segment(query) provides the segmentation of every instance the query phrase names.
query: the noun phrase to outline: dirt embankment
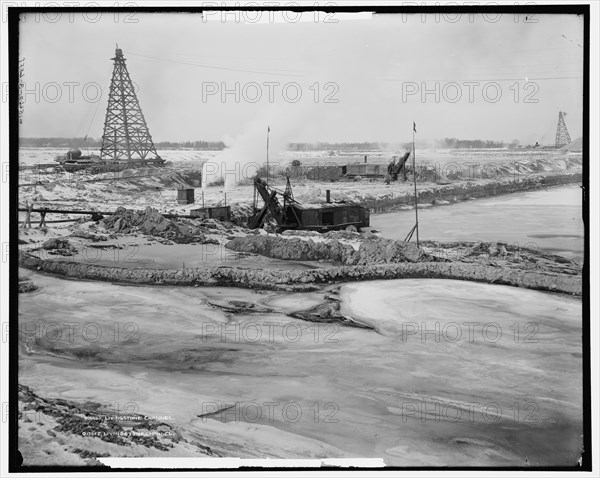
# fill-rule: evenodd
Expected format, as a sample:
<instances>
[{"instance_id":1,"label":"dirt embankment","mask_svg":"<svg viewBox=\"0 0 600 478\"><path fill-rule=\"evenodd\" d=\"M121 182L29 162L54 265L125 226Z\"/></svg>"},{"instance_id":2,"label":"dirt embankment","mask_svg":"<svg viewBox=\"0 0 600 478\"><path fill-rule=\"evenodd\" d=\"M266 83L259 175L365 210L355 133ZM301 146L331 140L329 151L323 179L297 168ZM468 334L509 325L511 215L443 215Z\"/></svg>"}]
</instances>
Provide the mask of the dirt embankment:
<instances>
[{"instance_id":1,"label":"dirt embankment","mask_svg":"<svg viewBox=\"0 0 600 478\"><path fill-rule=\"evenodd\" d=\"M246 269L227 267L183 269L179 270L129 269L40 259L22 251L19 256L20 266L36 271L59 275L71 279L83 279L135 284L160 285L215 286L230 286L268 290L307 291L320 289L320 285L351 281L408 278L439 278L469 280L564 293L574 295L582 295L582 277L551 272L527 271L494 266L456 262L426 262L347 266L308 270L280 270Z\"/></svg>"},{"instance_id":2,"label":"dirt embankment","mask_svg":"<svg viewBox=\"0 0 600 478\"><path fill-rule=\"evenodd\" d=\"M453 203L474 198L483 198L523 191L528 191L566 184L581 182L584 178L581 172L546 175L537 174L523 178L517 181L511 178L506 178L483 181L463 181L446 185L419 185L417 193L419 202L434 204L441 201ZM376 198L366 198L360 204L376 212L385 212L401 206L412 206L414 202L414 194L410 191L403 195L389 198L384 197Z\"/></svg>"},{"instance_id":3,"label":"dirt embankment","mask_svg":"<svg viewBox=\"0 0 600 478\"><path fill-rule=\"evenodd\" d=\"M167 239L180 244L185 244L194 242L203 243L208 242L205 234L209 230L196 222L180 220L179 221L167 219L156 209L148 207L143 211L137 211L119 207L112 215L102 221L103 226L108 230L113 232L128 233L137 232Z\"/></svg>"},{"instance_id":4,"label":"dirt embankment","mask_svg":"<svg viewBox=\"0 0 600 478\"><path fill-rule=\"evenodd\" d=\"M362 241L358 250L335 239L324 241L316 241L292 237L286 238L280 236L250 235L245 237L237 237L227 243L224 247L238 252L253 253L276 259L299 261L316 261L323 260L341 263L345 265L360 265L409 262L435 261L435 258L426 254L412 243L387 239L371 235L370 239ZM363 240L361 235L349 233L353 239ZM323 236L328 238L332 235L328 233Z\"/></svg>"},{"instance_id":5,"label":"dirt embankment","mask_svg":"<svg viewBox=\"0 0 600 478\"><path fill-rule=\"evenodd\" d=\"M371 233L362 234L344 231L335 231L315 236L316 241L309 236L302 239L295 235L306 236L306 231L287 231L282 235L251 235L243 237L237 237L227 243L225 247L238 252L258 254L268 258L297 261L329 261L347 265L367 265L412 262L463 262L481 265L544 272L555 272L572 275L581 275L581 267L574 261L558 255L538 250L501 242L459 242L447 243L423 240L418 248L415 243L383 238ZM339 241L338 239L350 241L357 245L357 249L348 244Z\"/></svg>"},{"instance_id":6,"label":"dirt embankment","mask_svg":"<svg viewBox=\"0 0 600 478\"><path fill-rule=\"evenodd\" d=\"M225 247L231 250L238 252L257 254L274 259L297 261L317 261L322 260L341 263L347 263L348 259L353 255L354 251L353 247L347 244L343 244L336 240L325 242L316 242L310 239L306 240L298 238L293 238L285 239L278 236L250 235L243 237L237 237L228 242Z\"/></svg>"}]
</instances>

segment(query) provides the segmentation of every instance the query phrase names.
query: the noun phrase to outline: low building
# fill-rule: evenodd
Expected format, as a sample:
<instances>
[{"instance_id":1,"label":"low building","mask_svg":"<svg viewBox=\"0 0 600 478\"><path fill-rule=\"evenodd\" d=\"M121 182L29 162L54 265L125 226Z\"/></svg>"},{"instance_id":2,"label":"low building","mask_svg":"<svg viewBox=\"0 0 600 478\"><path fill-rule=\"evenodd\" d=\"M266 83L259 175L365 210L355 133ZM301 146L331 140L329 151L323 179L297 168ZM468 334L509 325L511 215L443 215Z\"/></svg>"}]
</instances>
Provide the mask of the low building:
<instances>
[{"instance_id":1,"label":"low building","mask_svg":"<svg viewBox=\"0 0 600 478\"><path fill-rule=\"evenodd\" d=\"M356 163L352 164L347 164L344 168L343 173L348 177L358 176L365 177L384 177L388 175L388 170L389 164L363 163Z\"/></svg>"},{"instance_id":2,"label":"low building","mask_svg":"<svg viewBox=\"0 0 600 478\"><path fill-rule=\"evenodd\" d=\"M344 229L349 226L353 226L359 229L362 227L369 227L370 223L370 211L369 209L354 203L327 203L323 204L294 204L287 206L286 215L290 228L305 229L323 231L339 229Z\"/></svg>"},{"instance_id":3,"label":"low building","mask_svg":"<svg viewBox=\"0 0 600 478\"><path fill-rule=\"evenodd\" d=\"M339 181L342 176L342 166L334 165L316 165L310 169L306 173L306 178L311 180L326 181Z\"/></svg>"}]
</instances>

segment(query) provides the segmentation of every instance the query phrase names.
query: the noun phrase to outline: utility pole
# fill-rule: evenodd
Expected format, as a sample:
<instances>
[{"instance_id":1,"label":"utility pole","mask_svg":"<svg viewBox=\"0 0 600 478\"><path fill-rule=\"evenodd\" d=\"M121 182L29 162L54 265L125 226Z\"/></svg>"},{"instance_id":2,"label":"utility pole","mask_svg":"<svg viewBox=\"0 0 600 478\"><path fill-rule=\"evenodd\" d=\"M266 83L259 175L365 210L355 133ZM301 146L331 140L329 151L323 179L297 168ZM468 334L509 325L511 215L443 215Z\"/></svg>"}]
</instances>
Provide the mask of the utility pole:
<instances>
[{"instance_id":1,"label":"utility pole","mask_svg":"<svg viewBox=\"0 0 600 478\"><path fill-rule=\"evenodd\" d=\"M419 247L419 234L418 211L417 189L416 182L416 159L415 142L416 124L413 120L413 169L414 195L415 211L416 225L415 223L416 231L416 235L417 247Z\"/></svg>"},{"instance_id":2,"label":"utility pole","mask_svg":"<svg viewBox=\"0 0 600 478\"><path fill-rule=\"evenodd\" d=\"M413 141L412 145L413 163L413 173L414 195L415 218L416 220L415 225L411 228L404 241L409 243L416 230L416 237L417 247L419 247L418 216L418 202L417 195L416 178L415 139L416 128L416 124L413 120Z\"/></svg>"},{"instance_id":3,"label":"utility pole","mask_svg":"<svg viewBox=\"0 0 600 478\"><path fill-rule=\"evenodd\" d=\"M268 126L267 134L267 138L266 147L267 147L266 152L266 163L267 175L266 182L268 185L269 181L269 142L270 126Z\"/></svg>"}]
</instances>

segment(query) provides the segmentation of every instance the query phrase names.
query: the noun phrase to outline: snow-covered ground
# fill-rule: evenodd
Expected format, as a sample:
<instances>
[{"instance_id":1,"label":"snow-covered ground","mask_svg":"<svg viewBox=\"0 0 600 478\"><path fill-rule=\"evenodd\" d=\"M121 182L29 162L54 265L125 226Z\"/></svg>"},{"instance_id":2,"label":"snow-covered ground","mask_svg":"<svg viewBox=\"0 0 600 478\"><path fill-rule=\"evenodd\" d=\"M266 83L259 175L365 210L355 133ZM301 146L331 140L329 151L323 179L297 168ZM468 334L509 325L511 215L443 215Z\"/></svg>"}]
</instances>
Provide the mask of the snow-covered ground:
<instances>
[{"instance_id":1,"label":"snow-covered ground","mask_svg":"<svg viewBox=\"0 0 600 478\"><path fill-rule=\"evenodd\" d=\"M222 152L175 150L160 152L172 165L158 169L134 169L116 173L90 174L84 171L65 173L56 168L41 170L23 170L19 172L19 203L22 207L27 200L38 205L66 207L71 206L102 211L115 209L119 206L140 209L150 206L162 212L187 213L203 204L209 206L232 205L233 209L246 209L252 204L253 194L252 177L244 177L245 168L234 166L233 174L240 183L226 188L222 185L201 188L202 165L207 161L218 162ZM460 168L464 171L474 171L478 174L488 173L486 178L475 178L475 183L485 183L502 177L493 174L511 179L537 172L563 172L581 170L581 155L575 156L555 151L501 151L427 150L419 153L418 164L438 173L441 178ZM325 201L325 190L331 190L332 201L354 201L391 200L411 192L413 185L399 181L387 184L380 178L335 182L310 180L298 178L292 180L295 199L302 203L310 204ZM271 167L289 165L293 159L299 159L304 167L313 164L343 164L362 160L362 155L339 152L330 157L328 151L304 152L292 152L288 151L271 159ZM41 149L21 149L20 160L27 164L52 162L52 158L57 151ZM195 204L180 206L177 202L178 188L193 188L195 192ZM388 163L393 153L371 152L370 160ZM270 185L285 190L285 180L281 175L270 179ZM431 188L435 183L419 183L419 188Z\"/></svg>"},{"instance_id":2,"label":"snow-covered ground","mask_svg":"<svg viewBox=\"0 0 600 478\"><path fill-rule=\"evenodd\" d=\"M59 149L55 148L35 148L21 147L19 150L19 166L34 166L38 164L58 164L55 160L56 156L66 154L67 150L66 148ZM163 159L179 164L203 162L214 158L220 151L173 150L161 150L159 153ZM93 149L80 148L83 155L100 155L99 149Z\"/></svg>"}]
</instances>

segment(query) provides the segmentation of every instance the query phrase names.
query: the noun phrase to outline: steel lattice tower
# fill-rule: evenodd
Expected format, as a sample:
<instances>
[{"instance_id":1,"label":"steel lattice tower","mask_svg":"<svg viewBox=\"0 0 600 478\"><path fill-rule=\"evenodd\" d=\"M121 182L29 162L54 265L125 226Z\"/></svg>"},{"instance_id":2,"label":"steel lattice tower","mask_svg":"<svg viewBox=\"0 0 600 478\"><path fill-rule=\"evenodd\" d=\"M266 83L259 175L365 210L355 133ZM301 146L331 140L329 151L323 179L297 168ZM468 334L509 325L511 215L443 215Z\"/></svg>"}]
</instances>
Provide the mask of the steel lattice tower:
<instances>
[{"instance_id":1,"label":"steel lattice tower","mask_svg":"<svg viewBox=\"0 0 600 478\"><path fill-rule=\"evenodd\" d=\"M564 118L568 114L565 112L559 111L559 117L557 127L555 142L555 147L560 148L567 144L569 144L571 141Z\"/></svg>"},{"instance_id":2,"label":"steel lattice tower","mask_svg":"<svg viewBox=\"0 0 600 478\"><path fill-rule=\"evenodd\" d=\"M103 159L136 161L145 160L162 161L156 150L142 112L131 80L127 69L122 51L117 45L114 59L114 67L111 82L102 140L101 155Z\"/></svg>"}]
</instances>

